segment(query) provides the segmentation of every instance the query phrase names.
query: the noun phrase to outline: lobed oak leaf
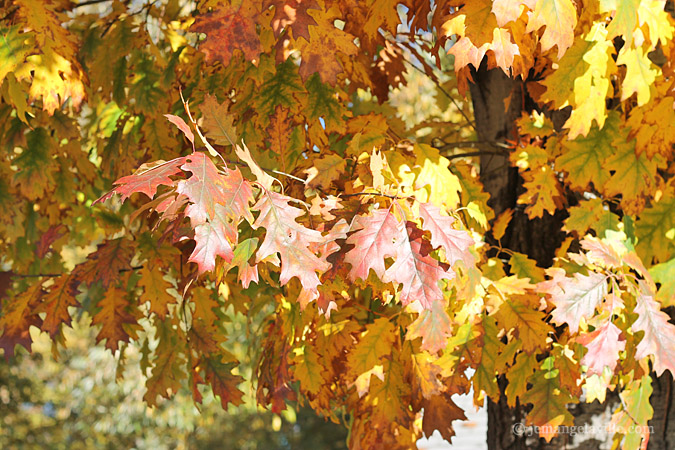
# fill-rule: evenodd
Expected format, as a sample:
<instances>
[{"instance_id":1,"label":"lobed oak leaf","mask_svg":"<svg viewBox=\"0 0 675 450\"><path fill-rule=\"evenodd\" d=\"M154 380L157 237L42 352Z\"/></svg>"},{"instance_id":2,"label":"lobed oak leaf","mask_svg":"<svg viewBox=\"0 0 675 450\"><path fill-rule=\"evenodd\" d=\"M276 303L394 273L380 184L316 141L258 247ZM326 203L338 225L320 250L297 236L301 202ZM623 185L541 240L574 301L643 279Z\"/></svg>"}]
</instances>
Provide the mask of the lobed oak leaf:
<instances>
[{"instance_id":1,"label":"lobed oak leaf","mask_svg":"<svg viewBox=\"0 0 675 450\"><path fill-rule=\"evenodd\" d=\"M293 367L293 375L300 383L303 390L312 394L317 394L325 382L323 375L326 369L320 364L319 357L310 345L305 345L300 352L295 355Z\"/></svg>"},{"instance_id":2,"label":"lobed oak leaf","mask_svg":"<svg viewBox=\"0 0 675 450\"><path fill-rule=\"evenodd\" d=\"M556 169L567 171L569 184L573 187L586 190L592 182L596 188L602 187L609 178L609 173L604 166L605 160L613 154L614 150L612 142L620 132L621 120L618 114L614 111L609 113L604 125L601 129L596 125L592 126L589 133L585 137L581 136L563 142L564 151L555 161Z\"/></svg>"},{"instance_id":3,"label":"lobed oak leaf","mask_svg":"<svg viewBox=\"0 0 675 450\"><path fill-rule=\"evenodd\" d=\"M454 56L454 66L456 72L470 64L476 67L480 67L481 62L491 44L486 43L479 47L475 46L468 37L461 37L457 42L453 44L448 51L449 54Z\"/></svg>"},{"instance_id":4,"label":"lobed oak leaf","mask_svg":"<svg viewBox=\"0 0 675 450\"><path fill-rule=\"evenodd\" d=\"M150 406L157 406L157 396L169 398L171 394L179 391L183 385L182 381L186 376L184 368L187 360L181 351L184 347L182 332L179 327L174 327L173 319L155 320L156 334L158 341L152 367L150 371L150 375L146 381L146 392L143 399Z\"/></svg>"},{"instance_id":5,"label":"lobed oak leaf","mask_svg":"<svg viewBox=\"0 0 675 450\"><path fill-rule=\"evenodd\" d=\"M496 360L504 346L499 337L501 331L497 325L494 316L481 315L481 324L483 328L483 347L479 364L476 366L474 375L472 379L474 391L474 404L482 404L486 395L493 400L497 400L500 394L497 381Z\"/></svg>"},{"instance_id":6,"label":"lobed oak leaf","mask_svg":"<svg viewBox=\"0 0 675 450\"><path fill-rule=\"evenodd\" d=\"M382 280L386 282L393 282L401 285L402 287L399 293L399 299L404 306L418 301L422 308L431 310L436 302L444 302L443 293L438 284L441 280L454 278L454 272L447 270L440 265L438 261L430 256L431 247L427 241L423 239L423 232L417 228L415 224L407 221L405 230L399 230L399 236L395 245L395 263L387 269Z\"/></svg>"},{"instance_id":7,"label":"lobed oak leaf","mask_svg":"<svg viewBox=\"0 0 675 450\"><path fill-rule=\"evenodd\" d=\"M551 359L546 359L542 365L542 370L538 371L530 381L532 386L521 398L522 403L530 403L534 406L527 416L528 423L539 427L539 436L543 438L548 442L558 433L558 427L562 425L570 425L574 423L573 417L567 408L567 404L576 401L560 385L557 369L552 369Z\"/></svg>"},{"instance_id":8,"label":"lobed oak leaf","mask_svg":"<svg viewBox=\"0 0 675 450\"><path fill-rule=\"evenodd\" d=\"M39 305L41 299L44 293L41 283L36 283L25 291L13 297L4 299L2 307L2 315L0 315L0 329L3 333L0 337L0 348L4 349L4 355L7 361L15 355L15 344L21 345L29 351L31 351L32 340L29 330L31 326L41 327L42 321L39 316L35 311L35 307Z\"/></svg>"},{"instance_id":9,"label":"lobed oak leaf","mask_svg":"<svg viewBox=\"0 0 675 450\"><path fill-rule=\"evenodd\" d=\"M493 39L493 31L497 26L497 20L492 11L492 0L476 0L467 3L460 11L464 16L465 29L464 34L477 47L491 43Z\"/></svg>"},{"instance_id":10,"label":"lobed oak leaf","mask_svg":"<svg viewBox=\"0 0 675 450\"><path fill-rule=\"evenodd\" d=\"M120 278L120 273L130 269L130 263L135 251L135 245L131 240L122 238L117 239L109 240L99 244L97 250L88 256L86 261L76 266L72 273L74 278L79 282L83 282L88 285L100 281L105 288Z\"/></svg>"},{"instance_id":11,"label":"lobed oak leaf","mask_svg":"<svg viewBox=\"0 0 675 450\"><path fill-rule=\"evenodd\" d=\"M563 206L563 192L559 181L555 173L547 166L542 166L535 169L527 171L522 174L525 181L522 186L527 190L519 196L517 203L527 205L525 211L530 219L543 217L544 211L552 215Z\"/></svg>"},{"instance_id":12,"label":"lobed oak leaf","mask_svg":"<svg viewBox=\"0 0 675 450\"><path fill-rule=\"evenodd\" d=\"M212 11L197 15L195 21L190 30L194 32L206 34L206 39L200 44L200 50L204 52L208 61L220 61L224 66L228 65L235 49L241 50L247 60L257 60L262 50L260 39L256 31L256 19L259 14L252 2L242 2L239 7L225 4L219 6Z\"/></svg>"},{"instance_id":13,"label":"lobed oak leaf","mask_svg":"<svg viewBox=\"0 0 675 450\"><path fill-rule=\"evenodd\" d=\"M520 51L518 45L512 41L511 34L508 30L501 28L495 28L493 31L493 37L490 48L494 53L495 60L497 67L501 68L506 73L508 73L513 65L515 56L520 55Z\"/></svg>"},{"instance_id":14,"label":"lobed oak leaf","mask_svg":"<svg viewBox=\"0 0 675 450\"><path fill-rule=\"evenodd\" d=\"M192 204L186 208L185 213L191 220L193 226L204 223L208 220L212 221L216 219L218 213L222 213L225 217L234 219L237 225L239 217L243 217L252 222L252 216L249 210L249 203L253 201L252 190L249 183L244 179L238 169L225 169L224 173L220 173L214 163L204 153L196 152L185 158L185 163L180 167L186 171L192 172L192 177L179 182L176 189L178 193L186 195ZM221 220L223 226L231 224Z\"/></svg>"},{"instance_id":15,"label":"lobed oak leaf","mask_svg":"<svg viewBox=\"0 0 675 450\"><path fill-rule=\"evenodd\" d=\"M631 129L630 137L636 137L636 153L639 155L645 151L650 160L657 154L672 159L675 155L675 115L675 99L668 95L668 83L655 83L656 91L655 98L645 106L633 108L626 123Z\"/></svg>"},{"instance_id":16,"label":"lobed oak leaf","mask_svg":"<svg viewBox=\"0 0 675 450\"><path fill-rule=\"evenodd\" d=\"M227 231L220 223L205 222L196 226L194 232L194 238L196 245L188 260L190 262L196 263L200 274L213 270L215 267L216 256L222 257L226 264L230 263L234 256L232 245L226 235Z\"/></svg>"},{"instance_id":17,"label":"lobed oak leaf","mask_svg":"<svg viewBox=\"0 0 675 450\"><path fill-rule=\"evenodd\" d=\"M420 395L425 399L429 399L434 396L438 395L446 390L440 379L442 369L427 352L413 354L412 360L413 370L412 387L413 395Z\"/></svg>"},{"instance_id":18,"label":"lobed oak leaf","mask_svg":"<svg viewBox=\"0 0 675 450\"><path fill-rule=\"evenodd\" d=\"M371 268L380 279L384 279L385 269L385 258L395 256L393 242L400 234L398 221L394 216L390 209L379 209L374 211L368 216L356 216L352 229L357 231L349 237L345 243L356 246L345 254L345 261L351 265L351 269L349 273L350 279L353 281L359 278L366 280Z\"/></svg>"},{"instance_id":19,"label":"lobed oak leaf","mask_svg":"<svg viewBox=\"0 0 675 450\"><path fill-rule=\"evenodd\" d=\"M157 314L159 318L164 319L169 312L168 305L176 302L176 299L166 291L173 286L163 278L164 274L157 265L150 267L146 265L140 271L140 277L138 285L144 289L143 301L149 301L150 305L150 312Z\"/></svg>"},{"instance_id":20,"label":"lobed oak leaf","mask_svg":"<svg viewBox=\"0 0 675 450\"><path fill-rule=\"evenodd\" d=\"M415 181L415 189L428 188L428 196L420 200L427 201L439 207L444 205L450 209L456 208L459 203L459 195L462 190L458 177L450 171L449 167L450 161L446 158L440 155L438 150L426 144L416 144L414 148L416 159L416 163L421 169Z\"/></svg>"},{"instance_id":21,"label":"lobed oak leaf","mask_svg":"<svg viewBox=\"0 0 675 450\"><path fill-rule=\"evenodd\" d=\"M383 357L391 352L391 348L396 339L395 326L386 318L382 317L367 325L353 349L347 354L347 366L352 379L355 379L362 374L372 369L375 365L380 364Z\"/></svg>"},{"instance_id":22,"label":"lobed oak leaf","mask_svg":"<svg viewBox=\"0 0 675 450\"><path fill-rule=\"evenodd\" d=\"M330 187L331 183L339 178L343 174L346 167L346 159L341 156L336 154L328 155L314 161L314 166L304 171L308 176L305 184L312 189L317 187L326 189Z\"/></svg>"},{"instance_id":23,"label":"lobed oak leaf","mask_svg":"<svg viewBox=\"0 0 675 450\"><path fill-rule=\"evenodd\" d=\"M496 313L496 317L500 325L506 330L514 329L514 333L522 342L522 347L524 351L531 353L545 345L548 334L553 331L551 326L545 322L546 315L542 312L535 309L527 302L520 298L513 296L502 300Z\"/></svg>"},{"instance_id":24,"label":"lobed oak leaf","mask_svg":"<svg viewBox=\"0 0 675 450\"><path fill-rule=\"evenodd\" d=\"M544 280L545 276L544 270L536 265L536 262L530 259L524 254L514 251L509 261L511 272L519 278L529 279L530 282L534 284L538 283Z\"/></svg>"},{"instance_id":25,"label":"lobed oak leaf","mask_svg":"<svg viewBox=\"0 0 675 450\"><path fill-rule=\"evenodd\" d=\"M452 326L451 320L446 311L444 302L440 301L433 302L430 309L426 309L420 312L416 320L407 326L406 339L411 341L421 336L422 340L421 349L433 354L446 347L448 338L451 336Z\"/></svg>"},{"instance_id":26,"label":"lobed oak leaf","mask_svg":"<svg viewBox=\"0 0 675 450\"><path fill-rule=\"evenodd\" d=\"M614 173L604 185L604 194L608 196L622 195L621 205L624 212L632 215L636 215L643 211L646 199L655 191L660 179L657 170L659 157L649 160L645 152L637 156L635 149L635 141L629 141L624 136L619 135L614 142L614 153L605 161L604 170L614 171Z\"/></svg>"},{"instance_id":27,"label":"lobed oak leaf","mask_svg":"<svg viewBox=\"0 0 675 450\"><path fill-rule=\"evenodd\" d=\"M68 308L78 306L79 302L75 298L78 293L77 287L79 283L72 273L62 275L56 279L37 307L35 312L46 314L40 328L44 331L48 332L53 339L57 335L61 328L61 323L70 326L71 318Z\"/></svg>"},{"instance_id":28,"label":"lobed oak leaf","mask_svg":"<svg viewBox=\"0 0 675 450\"><path fill-rule=\"evenodd\" d=\"M618 339L622 331L609 320L603 325L590 333L579 336L576 341L585 346L588 351L579 363L588 366L588 373L593 374L602 375L604 368L608 366L612 373L615 369L619 358L619 353L625 349L626 341Z\"/></svg>"},{"instance_id":29,"label":"lobed oak leaf","mask_svg":"<svg viewBox=\"0 0 675 450\"><path fill-rule=\"evenodd\" d=\"M464 411L458 406L454 402L449 394L445 393L444 394L433 396L429 399L424 399L422 406L424 410L423 417L422 428L426 437L431 437L434 431L438 430L443 438L449 442L455 433L451 423L456 420L467 420Z\"/></svg>"},{"instance_id":30,"label":"lobed oak leaf","mask_svg":"<svg viewBox=\"0 0 675 450\"><path fill-rule=\"evenodd\" d=\"M556 277L550 285L544 290L551 295L551 302L556 306L551 313L553 321L559 325L568 324L571 333L576 333L579 329L579 325L582 318L588 319L594 315L596 307L598 307L607 293L607 276L592 272L587 275L576 273L573 278L563 277Z\"/></svg>"},{"instance_id":31,"label":"lobed oak leaf","mask_svg":"<svg viewBox=\"0 0 675 450\"><path fill-rule=\"evenodd\" d=\"M117 287L111 287L106 291L104 296L97 305L100 309L92 318L92 324L102 326L96 337L97 344L105 338L106 342L105 346L114 353L117 351L120 342L128 343L131 338L137 339L135 328L138 326L135 316L129 312L131 306L128 297L129 294L124 290Z\"/></svg>"},{"instance_id":32,"label":"lobed oak leaf","mask_svg":"<svg viewBox=\"0 0 675 450\"><path fill-rule=\"evenodd\" d=\"M518 354L514 363L509 369L506 374L508 384L505 391L507 400L507 404L511 407L516 407L516 398L522 398L526 393L528 389L528 381L539 367L539 363L536 358L536 355L523 352Z\"/></svg>"},{"instance_id":33,"label":"lobed oak leaf","mask_svg":"<svg viewBox=\"0 0 675 450\"><path fill-rule=\"evenodd\" d=\"M457 230L451 226L456 221L453 217L442 215L439 208L430 203L421 203L419 206L420 216L423 220L422 225L422 229L431 233L431 245L435 248L443 248L446 259L452 268L456 262L461 261L467 269L475 264L475 259L469 250L475 242L465 230Z\"/></svg>"},{"instance_id":34,"label":"lobed oak leaf","mask_svg":"<svg viewBox=\"0 0 675 450\"><path fill-rule=\"evenodd\" d=\"M640 0L604 0L599 3L601 13L613 13L612 19L608 27L608 38L612 39L618 36L622 37L626 46L631 47L633 37L633 33L638 23L638 8L640 4Z\"/></svg>"},{"instance_id":35,"label":"lobed oak leaf","mask_svg":"<svg viewBox=\"0 0 675 450\"><path fill-rule=\"evenodd\" d=\"M640 279L640 292L636 299L637 304L635 311L639 316L630 329L635 333L641 331L645 332L636 349L635 359L639 360L650 355L654 355L654 370L659 377L667 368L673 374L675 374L675 325L669 322L669 316L661 310L659 304L654 299L654 294L646 283Z\"/></svg>"},{"instance_id":36,"label":"lobed oak leaf","mask_svg":"<svg viewBox=\"0 0 675 450\"><path fill-rule=\"evenodd\" d=\"M310 293L313 300L318 296L317 288L320 283L317 272L324 272L330 268L330 264L316 256L310 249L311 245L326 242L320 231L309 229L295 221L306 212L289 204L293 198L267 190L252 208L260 213L252 227L256 229L262 227L266 230L265 237L257 253L256 262L259 262L271 256L279 255L281 259L281 270L279 282L284 286L291 278L296 277L300 280L304 290Z\"/></svg>"},{"instance_id":37,"label":"lobed oak leaf","mask_svg":"<svg viewBox=\"0 0 675 450\"><path fill-rule=\"evenodd\" d=\"M644 209L641 213L639 219L636 224L636 235L638 239L636 247L639 255L645 263L650 264L653 260L657 262L665 262L675 255L675 237L672 230L675 229L675 198L674 191L670 188L662 198L657 202L652 202L652 206Z\"/></svg>"},{"instance_id":38,"label":"lobed oak leaf","mask_svg":"<svg viewBox=\"0 0 675 450\"><path fill-rule=\"evenodd\" d=\"M114 182L116 186L109 192L97 199L94 203L102 202L110 198L115 194L120 194L122 201L126 200L132 194L138 192L143 193L152 199L155 195L159 186L162 185L172 186L176 183L170 177L181 173L180 166L186 162L185 157L181 157L168 161L159 160L152 163L143 164L133 175L126 176L119 179Z\"/></svg>"},{"instance_id":39,"label":"lobed oak leaf","mask_svg":"<svg viewBox=\"0 0 675 450\"><path fill-rule=\"evenodd\" d=\"M333 23L334 19L340 16L335 11L335 5L329 11L317 10L310 10L309 14L314 18L317 25L309 25L309 39L300 38L297 42L298 47L302 55L302 62L298 71L304 82L314 73L318 73L322 82L335 85L337 81L337 75L345 70L338 59L338 55L354 56L359 52L353 41L356 37L335 27Z\"/></svg>"},{"instance_id":40,"label":"lobed oak leaf","mask_svg":"<svg viewBox=\"0 0 675 450\"><path fill-rule=\"evenodd\" d=\"M575 4L570 0L537 0L532 12L528 13L529 18L526 32L538 31L541 27L546 27L541 39L541 46L543 53L556 45L558 49L558 60L562 58L566 51L572 44L574 40L574 32L577 22L577 16Z\"/></svg>"},{"instance_id":41,"label":"lobed oak leaf","mask_svg":"<svg viewBox=\"0 0 675 450\"><path fill-rule=\"evenodd\" d=\"M209 94L205 96L204 101L199 108L202 114L203 120L202 126L206 131L206 136L214 143L218 145L230 145L234 146L238 140L236 128L233 124L234 117L228 113L228 109L225 102L219 104L215 96Z\"/></svg>"},{"instance_id":42,"label":"lobed oak leaf","mask_svg":"<svg viewBox=\"0 0 675 450\"><path fill-rule=\"evenodd\" d=\"M643 106L649 102L651 95L651 87L657 77L661 72L659 68L652 63L647 54L641 47L633 48L625 44L618 54L616 65L626 65L626 73L622 85L622 91L621 100L624 101L636 92L638 106Z\"/></svg>"},{"instance_id":43,"label":"lobed oak leaf","mask_svg":"<svg viewBox=\"0 0 675 450\"><path fill-rule=\"evenodd\" d=\"M234 406L242 405L244 393L237 386L244 381L243 377L233 374L232 369L236 366L231 362L223 361L223 358L216 354L200 361L200 367L203 366L205 379L211 387L214 394L220 398L221 406L227 410L229 402Z\"/></svg>"}]
</instances>

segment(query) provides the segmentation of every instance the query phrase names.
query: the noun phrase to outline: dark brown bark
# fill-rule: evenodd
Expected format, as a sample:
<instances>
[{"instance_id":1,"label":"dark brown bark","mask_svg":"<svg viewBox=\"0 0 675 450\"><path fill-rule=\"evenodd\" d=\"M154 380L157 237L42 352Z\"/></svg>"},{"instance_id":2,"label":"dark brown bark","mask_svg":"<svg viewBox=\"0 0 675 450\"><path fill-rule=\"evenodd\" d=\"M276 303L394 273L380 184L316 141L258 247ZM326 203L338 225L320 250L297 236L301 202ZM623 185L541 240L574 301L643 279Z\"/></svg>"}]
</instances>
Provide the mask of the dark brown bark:
<instances>
[{"instance_id":1,"label":"dark brown bark","mask_svg":"<svg viewBox=\"0 0 675 450\"><path fill-rule=\"evenodd\" d=\"M503 155L487 154L481 156L481 180L491 199L489 203L497 215L509 208L514 209L515 213L501 243L503 247L526 254L542 267L549 267L565 235L561 229L567 211L559 211L553 216L546 214L541 219L529 220L522 207L516 204L517 199L522 190L522 181L517 170L509 164L508 153ZM517 136L514 124L523 111L529 111L536 106L529 100L522 81L509 78L500 70L488 70L484 65L472 74L474 81L470 86L477 134L479 141L491 143L504 143L508 139L514 140ZM593 433L562 434L548 444L534 436L517 436L512 430L516 423L523 422L526 411L519 405L510 409L506 403L504 392L508 380L500 376L498 382L502 396L496 403L488 399L488 432L487 441L489 450L561 449L584 449L610 448L612 433ZM653 394L651 400L655 417L649 422L653 429L648 449L667 450L675 448L675 424L670 423L675 419L671 398L675 385L670 374L666 373L660 378L653 376ZM593 425L595 430L607 426L619 401L615 393L609 393L605 403L599 403L570 405L570 411L575 418L575 426ZM487 144L486 150L493 152L496 147ZM505 110L505 100L509 97L509 109ZM555 121L559 125L565 122L563 118Z\"/></svg>"}]
</instances>

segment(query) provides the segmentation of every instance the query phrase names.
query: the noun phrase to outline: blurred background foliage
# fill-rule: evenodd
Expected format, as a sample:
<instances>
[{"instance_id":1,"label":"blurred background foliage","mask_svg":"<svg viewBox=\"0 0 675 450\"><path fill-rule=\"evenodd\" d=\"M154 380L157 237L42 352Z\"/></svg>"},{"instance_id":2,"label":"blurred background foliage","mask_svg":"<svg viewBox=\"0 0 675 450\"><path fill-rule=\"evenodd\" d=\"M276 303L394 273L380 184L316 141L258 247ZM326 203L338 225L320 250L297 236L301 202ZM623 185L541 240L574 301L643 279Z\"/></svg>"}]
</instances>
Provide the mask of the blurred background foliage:
<instances>
[{"instance_id":1,"label":"blurred background foliage","mask_svg":"<svg viewBox=\"0 0 675 450\"><path fill-rule=\"evenodd\" d=\"M140 368L141 348L127 347L124 354L127 363L123 379L119 377L119 361L101 345L95 345L95 328L88 327L89 318L83 317L66 333L67 347L56 357L52 353L52 345L46 335L36 337L33 355L23 352L10 364L0 358L0 448L5 449L209 449L346 449L346 431L342 425L327 422L303 407L290 408L280 416L256 408L252 390L239 387L246 392L246 405L223 411L219 401L205 391L204 404L197 409L187 388L170 400L161 401L157 408L148 408L142 400L145 390L145 377ZM244 317L237 314L239 325L243 327Z\"/></svg>"}]
</instances>

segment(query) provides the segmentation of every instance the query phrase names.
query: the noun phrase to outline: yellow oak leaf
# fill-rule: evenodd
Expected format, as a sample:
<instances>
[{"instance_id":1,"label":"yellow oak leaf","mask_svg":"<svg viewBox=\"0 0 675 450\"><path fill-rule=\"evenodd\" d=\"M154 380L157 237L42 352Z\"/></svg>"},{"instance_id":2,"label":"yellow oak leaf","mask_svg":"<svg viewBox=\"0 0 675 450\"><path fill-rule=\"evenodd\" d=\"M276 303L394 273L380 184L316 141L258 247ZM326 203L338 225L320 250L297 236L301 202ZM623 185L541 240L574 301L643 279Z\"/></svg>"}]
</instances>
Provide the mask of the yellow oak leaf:
<instances>
[{"instance_id":1,"label":"yellow oak leaf","mask_svg":"<svg viewBox=\"0 0 675 450\"><path fill-rule=\"evenodd\" d=\"M416 157L416 164L421 167L420 171L415 182L415 187L418 189L424 188L426 191L426 195L420 195L426 198L417 198L422 202L430 202L439 207L444 205L448 208L455 209L459 202L459 195L461 188L458 177L451 172L449 168L450 161L446 158L440 155L438 150L426 144L418 144L414 146L414 150Z\"/></svg>"},{"instance_id":2,"label":"yellow oak leaf","mask_svg":"<svg viewBox=\"0 0 675 450\"><path fill-rule=\"evenodd\" d=\"M574 40L574 31L577 21L576 7L571 0L537 0L533 10L530 14L527 27L526 32L536 31L545 26L546 28L541 38L541 43L542 51L546 51L554 46L558 46L558 59L562 58L566 51L572 44Z\"/></svg>"},{"instance_id":3,"label":"yellow oak leaf","mask_svg":"<svg viewBox=\"0 0 675 450\"><path fill-rule=\"evenodd\" d=\"M629 98L632 94L637 93L637 100L638 106L645 105L650 99L650 89L656 78L660 74L661 70L651 62L647 55L642 48L632 48L625 46L619 51L616 63L619 65L626 65L626 74L622 84L622 91L621 100L623 101Z\"/></svg>"}]
</instances>

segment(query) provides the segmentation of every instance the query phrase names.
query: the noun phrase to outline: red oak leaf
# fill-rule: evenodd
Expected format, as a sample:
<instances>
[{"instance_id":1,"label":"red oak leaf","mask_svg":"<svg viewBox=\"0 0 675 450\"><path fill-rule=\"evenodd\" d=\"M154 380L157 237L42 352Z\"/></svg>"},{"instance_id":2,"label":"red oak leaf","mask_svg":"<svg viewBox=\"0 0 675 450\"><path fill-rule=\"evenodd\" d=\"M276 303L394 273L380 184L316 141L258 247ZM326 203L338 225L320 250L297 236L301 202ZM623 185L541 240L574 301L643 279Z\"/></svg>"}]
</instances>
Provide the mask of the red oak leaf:
<instances>
[{"instance_id":1,"label":"red oak leaf","mask_svg":"<svg viewBox=\"0 0 675 450\"><path fill-rule=\"evenodd\" d=\"M393 240L399 236L399 223L389 209L374 210L370 216L357 216L353 228L358 230L346 240L347 244L353 244L355 247L346 253L344 261L352 265L349 275L352 280L359 278L366 280L371 268L380 279L384 278L385 269L385 258L395 256L395 250L392 244Z\"/></svg>"},{"instance_id":2,"label":"red oak leaf","mask_svg":"<svg viewBox=\"0 0 675 450\"><path fill-rule=\"evenodd\" d=\"M609 367L613 372L616 367L619 356L619 352L624 350L626 344L625 340L619 340L621 330L609 320L606 324L592 332L579 337L577 341L583 344L589 350L582 359L580 364L588 366L588 373L601 375L605 366Z\"/></svg>"},{"instance_id":3,"label":"red oak leaf","mask_svg":"<svg viewBox=\"0 0 675 450\"><path fill-rule=\"evenodd\" d=\"M284 285L294 276L299 279L305 291L311 293L311 300L315 299L318 295L317 287L320 283L317 272L323 272L330 268L330 264L316 256L311 249L311 245L324 243L325 239L319 231L310 229L296 222L297 218L305 214L303 210L290 205L291 197L265 190L264 193L252 209L261 212L253 225L254 230L262 226L266 230L265 237L257 253L256 263L278 253L281 259L281 270L279 282Z\"/></svg>"},{"instance_id":4,"label":"red oak leaf","mask_svg":"<svg viewBox=\"0 0 675 450\"><path fill-rule=\"evenodd\" d=\"M152 199L156 193L158 186L163 185L173 186L175 182L170 177L181 173L180 167L185 161L185 157L181 157L168 161L159 160L152 163L143 164L133 175L122 177L113 183L117 186L94 202L95 203L102 202L110 198L115 194L120 194L122 201L126 200L132 193L140 192Z\"/></svg>"},{"instance_id":5,"label":"red oak leaf","mask_svg":"<svg viewBox=\"0 0 675 450\"><path fill-rule=\"evenodd\" d=\"M260 41L256 31L256 17L258 13L251 2L243 2L239 8L229 5L221 5L212 11L197 16L190 31L206 34L206 39L200 44L200 50L204 52L208 61L220 61L223 65L227 65L235 49L241 50L248 61L257 59L262 49Z\"/></svg>"},{"instance_id":6,"label":"red oak leaf","mask_svg":"<svg viewBox=\"0 0 675 450\"><path fill-rule=\"evenodd\" d=\"M394 263L385 273L383 281L401 283L402 287L400 294L400 301L405 305L418 300L423 308L429 310L433 308L436 302L442 302L444 298L438 282L444 279L454 279L454 273L446 270L441 267L438 261L429 256L432 247L423 238L423 232L413 223L409 221L406 225L407 230L402 230L396 246L396 258Z\"/></svg>"},{"instance_id":7,"label":"red oak leaf","mask_svg":"<svg viewBox=\"0 0 675 450\"><path fill-rule=\"evenodd\" d=\"M466 231L453 229L452 224L456 221L452 217L441 215L439 208L430 203L420 204L420 216L423 218L422 229L431 233L431 243L434 248L442 247L445 252L445 256L451 267L458 261L462 261L466 267L471 267L474 263L474 257L469 250L470 246L474 244L474 241Z\"/></svg>"},{"instance_id":8,"label":"red oak leaf","mask_svg":"<svg viewBox=\"0 0 675 450\"><path fill-rule=\"evenodd\" d=\"M636 348L635 359L639 360L649 355L654 355L654 370L659 377L666 369L671 370L671 374L675 375L675 325L669 322L669 316L664 312L660 310L659 303L654 300L654 293L645 282L639 281L641 291L637 298L637 305L634 311L638 314L638 318L632 325L633 332L644 331L644 336Z\"/></svg>"},{"instance_id":9,"label":"red oak leaf","mask_svg":"<svg viewBox=\"0 0 675 450\"><path fill-rule=\"evenodd\" d=\"M551 301L556 307L551 313L553 321L558 324L568 324L571 333L577 333L581 319L593 316L595 309L602 301L607 292L607 276L592 272L587 275L583 275L579 273L574 274L574 278L559 277L546 283L546 290L551 296Z\"/></svg>"}]
</instances>

